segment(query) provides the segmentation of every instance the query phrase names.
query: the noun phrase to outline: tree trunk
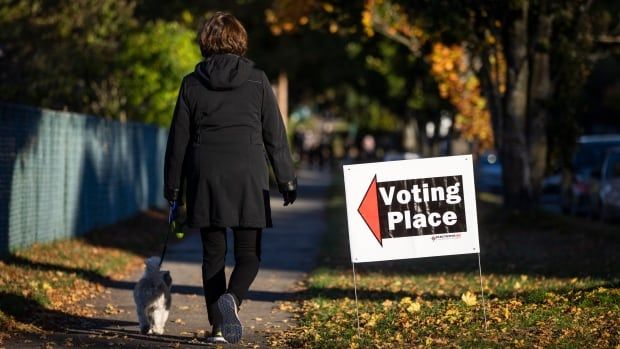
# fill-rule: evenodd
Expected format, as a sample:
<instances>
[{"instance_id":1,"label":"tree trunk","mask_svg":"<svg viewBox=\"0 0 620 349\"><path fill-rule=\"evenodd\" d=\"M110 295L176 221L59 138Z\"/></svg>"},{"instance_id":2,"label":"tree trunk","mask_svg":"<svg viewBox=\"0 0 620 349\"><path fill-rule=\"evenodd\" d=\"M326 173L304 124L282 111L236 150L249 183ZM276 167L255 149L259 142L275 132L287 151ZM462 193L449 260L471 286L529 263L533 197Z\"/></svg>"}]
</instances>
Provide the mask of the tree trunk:
<instances>
[{"instance_id":1,"label":"tree trunk","mask_svg":"<svg viewBox=\"0 0 620 349\"><path fill-rule=\"evenodd\" d=\"M534 199L538 198L540 194L542 182L545 174L548 151L547 133L548 113L548 102L552 92L552 87L550 73L550 56L549 47L551 38L552 18L548 11L546 2L540 1L540 12L536 20L535 44L531 56L531 70L528 107L527 141L530 160L531 172L531 185Z\"/></svg>"},{"instance_id":2,"label":"tree trunk","mask_svg":"<svg viewBox=\"0 0 620 349\"><path fill-rule=\"evenodd\" d=\"M507 64L506 75L506 91L503 99L504 117L502 130L503 138L500 153L502 159L504 190L504 202L507 207L519 209L525 208L529 203L532 196L531 180L531 169L525 135L526 127L529 65L528 64L528 19L529 5L528 1L522 1L517 8L510 13L504 29L503 46Z\"/></svg>"},{"instance_id":3,"label":"tree trunk","mask_svg":"<svg viewBox=\"0 0 620 349\"><path fill-rule=\"evenodd\" d=\"M481 68L478 74L484 94L488 102L493 133L494 143L496 149L501 149L503 137L502 131L503 129L503 114L502 101L499 90L499 82L493 78L493 67L490 58L491 52L486 48L482 50L481 64Z\"/></svg>"},{"instance_id":4,"label":"tree trunk","mask_svg":"<svg viewBox=\"0 0 620 349\"><path fill-rule=\"evenodd\" d=\"M282 116L283 122L286 129L288 126L288 75L283 69L278 76L278 81L276 86L274 86L276 96L279 108Z\"/></svg>"}]
</instances>

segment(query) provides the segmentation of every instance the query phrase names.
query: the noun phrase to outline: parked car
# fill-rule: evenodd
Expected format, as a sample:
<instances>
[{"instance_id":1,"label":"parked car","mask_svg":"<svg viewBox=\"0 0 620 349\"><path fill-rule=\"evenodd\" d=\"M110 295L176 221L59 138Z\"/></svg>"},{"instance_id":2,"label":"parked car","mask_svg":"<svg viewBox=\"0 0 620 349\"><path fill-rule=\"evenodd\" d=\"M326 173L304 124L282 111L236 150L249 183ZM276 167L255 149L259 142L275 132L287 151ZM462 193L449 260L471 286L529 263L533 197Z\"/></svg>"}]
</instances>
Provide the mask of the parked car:
<instances>
[{"instance_id":1,"label":"parked car","mask_svg":"<svg viewBox=\"0 0 620 349\"><path fill-rule=\"evenodd\" d=\"M561 189L561 183L562 179L560 173L555 173L544 178L541 184L541 195L550 195L559 196Z\"/></svg>"},{"instance_id":2,"label":"parked car","mask_svg":"<svg viewBox=\"0 0 620 349\"><path fill-rule=\"evenodd\" d=\"M592 174L594 170L600 169L604 161L607 150L611 148L620 146L620 135L590 135L580 137L572 161L571 166L563 172L562 180L561 199L562 212L576 214L590 213L592 206L590 201L591 197Z\"/></svg>"},{"instance_id":3,"label":"parked car","mask_svg":"<svg viewBox=\"0 0 620 349\"><path fill-rule=\"evenodd\" d=\"M560 213L561 194L561 186L562 178L561 173L558 172L550 175L544 178L541 184L541 188L540 193L538 200L539 205L549 212Z\"/></svg>"},{"instance_id":4,"label":"parked car","mask_svg":"<svg viewBox=\"0 0 620 349\"><path fill-rule=\"evenodd\" d=\"M475 167L476 187L477 191L488 192L499 194L501 194L503 190L502 168L501 163L496 153L489 150L481 155Z\"/></svg>"},{"instance_id":5,"label":"parked car","mask_svg":"<svg viewBox=\"0 0 620 349\"><path fill-rule=\"evenodd\" d=\"M604 221L611 220L620 217L620 147L608 150L605 159L601 168L593 171L592 174L590 198L591 207L590 212L593 217L599 217Z\"/></svg>"}]
</instances>

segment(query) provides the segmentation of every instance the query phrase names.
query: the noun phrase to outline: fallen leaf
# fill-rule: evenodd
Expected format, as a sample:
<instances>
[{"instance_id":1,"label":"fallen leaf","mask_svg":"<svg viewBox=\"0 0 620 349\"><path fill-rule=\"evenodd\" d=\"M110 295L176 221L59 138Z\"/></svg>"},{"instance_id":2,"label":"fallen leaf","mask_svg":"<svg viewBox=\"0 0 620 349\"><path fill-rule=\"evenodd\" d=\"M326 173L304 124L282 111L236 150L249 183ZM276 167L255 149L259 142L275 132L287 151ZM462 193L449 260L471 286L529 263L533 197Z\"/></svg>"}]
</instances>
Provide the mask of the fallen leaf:
<instances>
[{"instance_id":1,"label":"fallen leaf","mask_svg":"<svg viewBox=\"0 0 620 349\"><path fill-rule=\"evenodd\" d=\"M413 302L408 308L407 306L407 311L411 313L415 312L419 312L421 308L421 304L417 302Z\"/></svg>"},{"instance_id":2,"label":"fallen leaf","mask_svg":"<svg viewBox=\"0 0 620 349\"><path fill-rule=\"evenodd\" d=\"M461 297L462 301L468 306L473 306L477 304L477 296L469 291L468 291L461 295Z\"/></svg>"}]
</instances>

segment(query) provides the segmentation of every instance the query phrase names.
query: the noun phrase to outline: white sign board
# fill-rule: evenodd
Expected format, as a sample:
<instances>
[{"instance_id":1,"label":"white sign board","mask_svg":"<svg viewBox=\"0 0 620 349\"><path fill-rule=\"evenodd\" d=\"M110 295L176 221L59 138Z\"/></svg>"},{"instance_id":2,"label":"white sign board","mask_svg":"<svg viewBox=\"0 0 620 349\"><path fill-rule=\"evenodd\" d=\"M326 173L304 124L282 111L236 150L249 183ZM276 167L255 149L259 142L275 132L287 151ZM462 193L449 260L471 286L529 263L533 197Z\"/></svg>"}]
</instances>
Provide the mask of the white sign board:
<instances>
[{"instance_id":1,"label":"white sign board","mask_svg":"<svg viewBox=\"0 0 620 349\"><path fill-rule=\"evenodd\" d=\"M351 165L343 166L351 257L353 263L474 253L479 253L479 246L472 155L420 159Z\"/></svg>"}]
</instances>

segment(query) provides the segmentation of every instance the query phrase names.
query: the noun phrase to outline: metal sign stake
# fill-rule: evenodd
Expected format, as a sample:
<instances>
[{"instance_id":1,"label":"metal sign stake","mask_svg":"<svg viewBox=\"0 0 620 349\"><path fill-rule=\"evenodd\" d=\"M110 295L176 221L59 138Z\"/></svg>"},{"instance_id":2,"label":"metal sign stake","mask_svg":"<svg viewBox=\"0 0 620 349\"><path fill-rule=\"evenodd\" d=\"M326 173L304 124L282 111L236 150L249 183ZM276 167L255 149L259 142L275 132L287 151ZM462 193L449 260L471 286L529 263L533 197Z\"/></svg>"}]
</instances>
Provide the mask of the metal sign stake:
<instances>
[{"instance_id":1,"label":"metal sign stake","mask_svg":"<svg viewBox=\"0 0 620 349\"><path fill-rule=\"evenodd\" d=\"M355 305L356 314L357 326L357 330L358 340L362 339L361 338L360 333L360 323L359 316L358 303L357 288L356 277L355 268L355 264L356 263L352 262L352 266L353 280L354 285Z\"/></svg>"},{"instance_id":2,"label":"metal sign stake","mask_svg":"<svg viewBox=\"0 0 620 349\"><path fill-rule=\"evenodd\" d=\"M484 325L485 331L487 330L487 326L486 307L483 285L482 273L481 264L480 251L476 254L478 255L479 273L481 291L482 303L483 307Z\"/></svg>"}]
</instances>

